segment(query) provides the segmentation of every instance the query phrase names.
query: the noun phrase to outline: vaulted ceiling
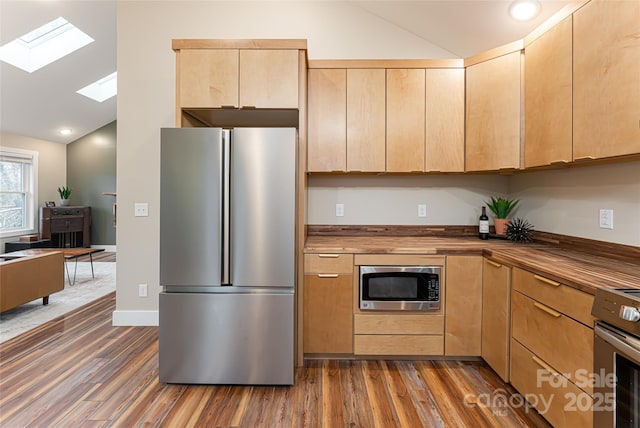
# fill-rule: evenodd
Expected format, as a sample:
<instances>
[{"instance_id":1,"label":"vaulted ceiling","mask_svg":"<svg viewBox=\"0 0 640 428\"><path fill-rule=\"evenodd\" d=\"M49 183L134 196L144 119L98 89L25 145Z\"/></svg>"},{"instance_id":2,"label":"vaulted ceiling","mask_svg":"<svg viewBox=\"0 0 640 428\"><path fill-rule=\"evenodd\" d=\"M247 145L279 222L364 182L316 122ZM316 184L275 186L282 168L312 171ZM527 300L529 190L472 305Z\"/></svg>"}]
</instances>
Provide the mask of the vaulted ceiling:
<instances>
[{"instance_id":1,"label":"vaulted ceiling","mask_svg":"<svg viewBox=\"0 0 640 428\"><path fill-rule=\"evenodd\" d=\"M69 143L107 124L116 119L116 96L99 103L76 93L81 88L116 71L116 1L24 0L20 1L0 0L0 46L62 15L96 41L62 59L32 73L28 73L4 62L0 62L0 131L63 143ZM570 1L542 0L542 12L538 18L525 23L513 21L507 13L510 2L505 0L437 1L349 1L356 7L452 53L453 57L466 57L522 38ZM58 131L63 127L71 128L74 132L68 136L60 135ZM154 3L149 2L150 11Z\"/></svg>"}]
</instances>

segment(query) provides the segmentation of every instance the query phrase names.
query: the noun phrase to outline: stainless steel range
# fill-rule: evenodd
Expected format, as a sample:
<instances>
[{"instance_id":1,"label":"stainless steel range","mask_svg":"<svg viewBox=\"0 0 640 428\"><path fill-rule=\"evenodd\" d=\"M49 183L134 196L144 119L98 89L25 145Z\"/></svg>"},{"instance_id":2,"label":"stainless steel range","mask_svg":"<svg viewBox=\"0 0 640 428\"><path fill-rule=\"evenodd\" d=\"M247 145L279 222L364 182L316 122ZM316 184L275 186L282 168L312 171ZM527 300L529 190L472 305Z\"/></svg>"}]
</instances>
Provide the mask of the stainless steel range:
<instances>
[{"instance_id":1,"label":"stainless steel range","mask_svg":"<svg viewBox=\"0 0 640 428\"><path fill-rule=\"evenodd\" d=\"M617 290L609 289L597 289L591 314L597 319L594 331L594 376L595 381L594 398L594 427L640 427L640 290L632 289Z\"/></svg>"}]
</instances>

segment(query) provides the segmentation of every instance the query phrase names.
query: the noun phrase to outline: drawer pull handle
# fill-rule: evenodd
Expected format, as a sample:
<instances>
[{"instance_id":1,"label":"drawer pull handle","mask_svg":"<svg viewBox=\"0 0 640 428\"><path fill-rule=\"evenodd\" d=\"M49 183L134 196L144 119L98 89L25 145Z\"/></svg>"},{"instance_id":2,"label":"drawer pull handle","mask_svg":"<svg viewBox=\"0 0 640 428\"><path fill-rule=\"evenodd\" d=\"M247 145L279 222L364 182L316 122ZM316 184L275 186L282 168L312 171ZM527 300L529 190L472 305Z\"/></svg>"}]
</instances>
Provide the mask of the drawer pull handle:
<instances>
[{"instance_id":1,"label":"drawer pull handle","mask_svg":"<svg viewBox=\"0 0 640 428\"><path fill-rule=\"evenodd\" d=\"M318 257L321 258L338 258L339 256L339 254L318 254Z\"/></svg>"},{"instance_id":2,"label":"drawer pull handle","mask_svg":"<svg viewBox=\"0 0 640 428\"><path fill-rule=\"evenodd\" d=\"M503 266L500 264L495 262L488 259L486 259L487 263L497 268L501 268Z\"/></svg>"},{"instance_id":3,"label":"drawer pull handle","mask_svg":"<svg viewBox=\"0 0 640 428\"><path fill-rule=\"evenodd\" d=\"M534 275L534 278L542 282L556 287L560 285L560 283L543 277L536 275Z\"/></svg>"},{"instance_id":4,"label":"drawer pull handle","mask_svg":"<svg viewBox=\"0 0 640 428\"><path fill-rule=\"evenodd\" d=\"M578 157L573 160L575 161L583 161L592 160L596 159L592 156L585 156L581 157Z\"/></svg>"},{"instance_id":5,"label":"drawer pull handle","mask_svg":"<svg viewBox=\"0 0 640 428\"><path fill-rule=\"evenodd\" d=\"M318 274L318 277L321 278L337 278L338 276L338 274Z\"/></svg>"},{"instance_id":6,"label":"drawer pull handle","mask_svg":"<svg viewBox=\"0 0 640 428\"><path fill-rule=\"evenodd\" d=\"M538 365L549 372L554 376L559 376L559 373L554 370L547 364L536 356L532 356L532 360Z\"/></svg>"},{"instance_id":7,"label":"drawer pull handle","mask_svg":"<svg viewBox=\"0 0 640 428\"><path fill-rule=\"evenodd\" d=\"M556 318L560 317L562 314L548 307L537 302L534 302L534 306L539 309L543 311Z\"/></svg>"}]
</instances>

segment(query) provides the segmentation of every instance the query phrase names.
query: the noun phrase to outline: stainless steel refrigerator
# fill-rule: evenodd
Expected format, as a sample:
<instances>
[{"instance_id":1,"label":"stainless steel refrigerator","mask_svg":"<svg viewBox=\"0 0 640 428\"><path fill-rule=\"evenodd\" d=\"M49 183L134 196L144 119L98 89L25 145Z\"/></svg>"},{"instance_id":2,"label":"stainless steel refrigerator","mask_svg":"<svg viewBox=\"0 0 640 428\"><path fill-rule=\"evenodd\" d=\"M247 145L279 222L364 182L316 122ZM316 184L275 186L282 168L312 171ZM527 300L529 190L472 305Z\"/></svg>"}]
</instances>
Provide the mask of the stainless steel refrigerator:
<instances>
[{"instance_id":1,"label":"stainless steel refrigerator","mask_svg":"<svg viewBox=\"0 0 640 428\"><path fill-rule=\"evenodd\" d=\"M293 345L294 341L295 199L297 132L295 128L238 128L231 130L212 128L162 128L161 133L160 266L159 327L159 381L167 383L202 384L237 384L292 385L294 377Z\"/></svg>"}]
</instances>

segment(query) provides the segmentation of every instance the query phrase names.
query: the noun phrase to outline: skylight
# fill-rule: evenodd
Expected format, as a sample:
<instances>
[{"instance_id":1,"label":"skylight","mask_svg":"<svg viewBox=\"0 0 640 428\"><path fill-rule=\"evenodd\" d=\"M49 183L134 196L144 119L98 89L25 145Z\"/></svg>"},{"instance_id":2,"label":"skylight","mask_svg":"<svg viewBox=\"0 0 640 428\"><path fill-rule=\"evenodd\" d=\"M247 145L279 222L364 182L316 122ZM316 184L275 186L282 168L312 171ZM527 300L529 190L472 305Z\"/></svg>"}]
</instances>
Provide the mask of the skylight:
<instances>
[{"instance_id":1,"label":"skylight","mask_svg":"<svg viewBox=\"0 0 640 428\"><path fill-rule=\"evenodd\" d=\"M95 100L96 101L101 102L116 95L117 91L117 71L81 89L76 92L80 94Z\"/></svg>"},{"instance_id":2,"label":"skylight","mask_svg":"<svg viewBox=\"0 0 640 428\"><path fill-rule=\"evenodd\" d=\"M0 60L15 66L27 72L31 73L69 54L94 41L93 39L63 18L60 17L0 47Z\"/></svg>"}]
</instances>

